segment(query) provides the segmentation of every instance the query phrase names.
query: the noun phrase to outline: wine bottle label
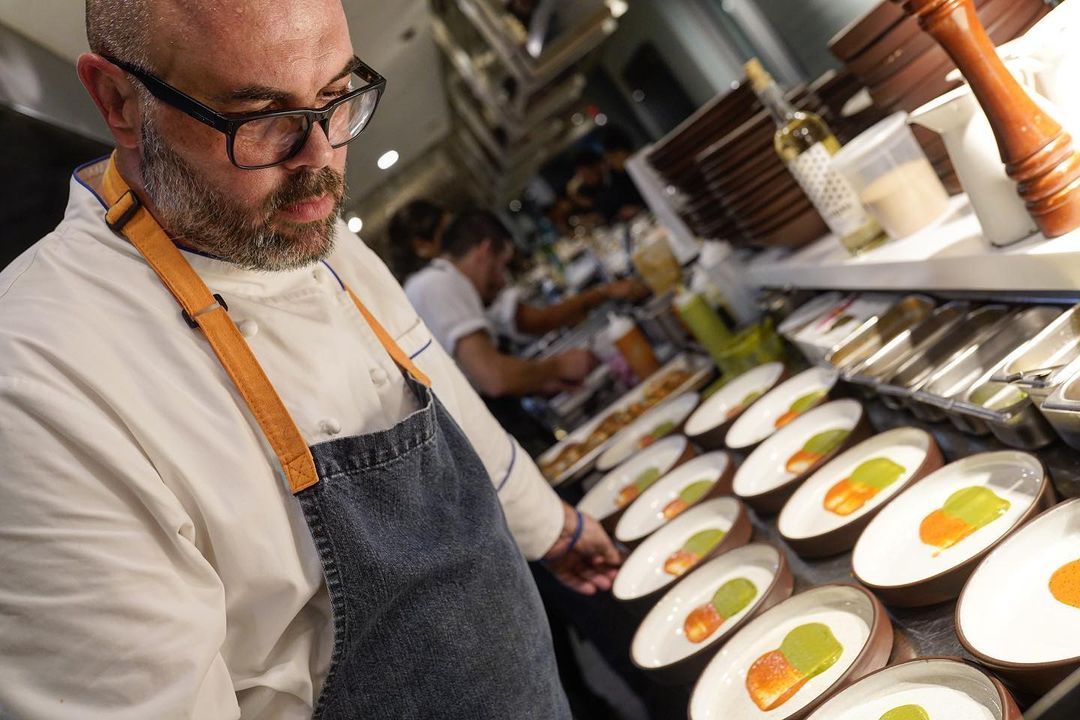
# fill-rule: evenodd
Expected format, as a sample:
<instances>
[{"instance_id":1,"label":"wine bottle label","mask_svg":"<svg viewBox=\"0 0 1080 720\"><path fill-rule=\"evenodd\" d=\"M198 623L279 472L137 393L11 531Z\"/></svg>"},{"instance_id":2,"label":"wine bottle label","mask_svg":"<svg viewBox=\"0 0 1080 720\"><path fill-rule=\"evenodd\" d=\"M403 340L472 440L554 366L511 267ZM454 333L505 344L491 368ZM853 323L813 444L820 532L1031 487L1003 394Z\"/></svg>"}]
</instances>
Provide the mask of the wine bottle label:
<instances>
[{"instance_id":1,"label":"wine bottle label","mask_svg":"<svg viewBox=\"0 0 1080 720\"><path fill-rule=\"evenodd\" d=\"M830 162L831 155L823 143L818 143L790 161L788 167L831 231L841 239L865 226L870 220L856 193L847 180L833 169Z\"/></svg>"}]
</instances>

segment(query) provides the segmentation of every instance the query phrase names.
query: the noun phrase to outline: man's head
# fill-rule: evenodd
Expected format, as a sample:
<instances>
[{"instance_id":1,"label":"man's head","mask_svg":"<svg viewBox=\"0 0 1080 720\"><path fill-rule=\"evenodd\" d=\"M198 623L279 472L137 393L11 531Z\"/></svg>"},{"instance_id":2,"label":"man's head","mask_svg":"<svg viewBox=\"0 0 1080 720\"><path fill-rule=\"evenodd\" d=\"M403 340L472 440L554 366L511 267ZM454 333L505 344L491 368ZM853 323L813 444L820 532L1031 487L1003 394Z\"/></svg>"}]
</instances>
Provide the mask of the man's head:
<instances>
[{"instance_id":1,"label":"man's head","mask_svg":"<svg viewBox=\"0 0 1080 720\"><path fill-rule=\"evenodd\" d=\"M442 252L442 238L443 232L450 218L449 213L443 208L426 200L418 199L410 202L396 212L389 223L390 250L395 273L403 278L423 267Z\"/></svg>"},{"instance_id":2,"label":"man's head","mask_svg":"<svg viewBox=\"0 0 1080 720\"><path fill-rule=\"evenodd\" d=\"M492 303L507 283L506 270L513 255L514 247L510 233L492 212L481 210L466 210L459 214L448 226L443 236L442 245L444 254L472 281L485 305Z\"/></svg>"},{"instance_id":3,"label":"man's head","mask_svg":"<svg viewBox=\"0 0 1080 720\"><path fill-rule=\"evenodd\" d=\"M575 173L586 186L597 186L603 183L605 165L603 156L591 150L582 150L575 157Z\"/></svg>"},{"instance_id":4,"label":"man's head","mask_svg":"<svg viewBox=\"0 0 1080 720\"><path fill-rule=\"evenodd\" d=\"M101 111L116 140L121 172L144 196L168 232L181 243L253 269L280 270L301 267L327 255L332 248L334 225L344 197L345 147L332 148L325 132L315 125L299 153L278 166L248 171L231 164L226 147L226 135L153 97L139 81L101 56L107 55L153 75L214 110L227 115L277 109L322 108L350 86L349 68L354 54L340 0L228 0L86 0L87 36L93 53L79 57L79 75Z\"/></svg>"}]
</instances>

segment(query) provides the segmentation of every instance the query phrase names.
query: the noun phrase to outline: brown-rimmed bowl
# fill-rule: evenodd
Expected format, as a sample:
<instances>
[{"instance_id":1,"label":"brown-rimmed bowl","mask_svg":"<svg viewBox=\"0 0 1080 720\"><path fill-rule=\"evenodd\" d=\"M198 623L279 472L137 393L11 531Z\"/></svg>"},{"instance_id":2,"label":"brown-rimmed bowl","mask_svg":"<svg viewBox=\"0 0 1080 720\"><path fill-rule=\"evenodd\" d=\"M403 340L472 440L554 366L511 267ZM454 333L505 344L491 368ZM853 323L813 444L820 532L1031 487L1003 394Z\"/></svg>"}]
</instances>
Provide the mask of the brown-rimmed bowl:
<instances>
[{"instance_id":1,"label":"brown-rimmed bowl","mask_svg":"<svg viewBox=\"0 0 1080 720\"><path fill-rule=\"evenodd\" d=\"M803 481L831 459L869 436L870 428L864 408L857 400L843 399L822 405L799 416L766 440L751 453L737 471L733 483L733 493L760 513L774 513L779 511ZM789 470L790 460L801 451L809 440L820 433L835 430L848 433L829 452L807 460L806 469Z\"/></svg>"},{"instance_id":2,"label":"brown-rimmed bowl","mask_svg":"<svg viewBox=\"0 0 1080 720\"><path fill-rule=\"evenodd\" d=\"M829 696L868 674L885 666L893 648L893 629L885 609L873 594L855 585L837 584L817 587L795 595L753 619L725 643L706 667L694 688L688 711L691 720L802 720ZM768 711L762 711L751 698L746 686L747 674L754 662L770 651L778 650L786 635L796 627L812 623L824 623L843 650L833 663L822 672L812 677L784 702Z\"/></svg>"},{"instance_id":3,"label":"brown-rimmed bowl","mask_svg":"<svg viewBox=\"0 0 1080 720\"><path fill-rule=\"evenodd\" d=\"M972 455L945 466L899 494L871 521L857 541L852 558L854 576L889 604L904 607L926 606L955 598L979 561L1005 538L1053 502L1053 491L1045 465L1031 453L1008 450ZM989 521L964 536L954 517L941 512L945 502L958 491L975 487L983 488L984 497L980 502L986 509L999 505L1000 515L985 511ZM941 537L940 532L923 524L931 514L938 518L934 525L958 528L948 535L954 542L950 545L939 541L932 545L922 541L924 526L934 531L929 537Z\"/></svg>"},{"instance_id":4,"label":"brown-rimmed bowl","mask_svg":"<svg viewBox=\"0 0 1080 720\"><path fill-rule=\"evenodd\" d=\"M674 583L694 572L710 559L748 543L752 533L752 526L746 507L734 497L720 497L703 502L688 510L648 537L630 553L617 575L612 588L612 596L637 615L644 615ZM665 561L674 553L680 550L689 538L702 531L712 529L723 530L725 534L718 544L695 564L679 576L673 576L664 570Z\"/></svg>"},{"instance_id":5,"label":"brown-rimmed bowl","mask_svg":"<svg viewBox=\"0 0 1080 720\"><path fill-rule=\"evenodd\" d=\"M593 486L577 504L577 509L599 521L609 533L613 532L618 521L632 502L620 508L617 501L620 491L639 477L648 469L655 468L661 477L698 454L686 437L682 435L672 435L658 441L611 471Z\"/></svg>"},{"instance_id":6,"label":"brown-rimmed bowl","mask_svg":"<svg viewBox=\"0 0 1080 720\"><path fill-rule=\"evenodd\" d=\"M787 414L794 403L801 398L814 394L821 394L817 406L825 402L836 387L839 376L835 370L815 366L783 382L756 402L735 420L724 439L725 446L734 451L748 453L778 430L777 423L783 415Z\"/></svg>"},{"instance_id":7,"label":"brown-rimmed bowl","mask_svg":"<svg viewBox=\"0 0 1080 720\"><path fill-rule=\"evenodd\" d=\"M962 591L955 613L957 634L964 648L977 660L1019 687L1038 695L1047 692L1080 666L1080 593L1075 580L1080 564L1080 498L1074 498L1053 507L1032 520L1004 541L979 564ZM1059 583L1071 577L1072 583ZM1056 578L1052 589L1051 578Z\"/></svg>"},{"instance_id":8,"label":"brown-rimmed bowl","mask_svg":"<svg viewBox=\"0 0 1080 720\"><path fill-rule=\"evenodd\" d=\"M667 518L663 512L669 504L678 498L681 491L691 484L704 481L711 482L712 486L705 495L681 512L715 497L731 495L731 482L734 475L734 462L726 452L710 452L688 461L670 472L650 487L633 503L624 512L615 527L614 537L629 548L634 548L647 537L678 516Z\"/></svg>"},{"instance_id":9,"label":"brown-rimmed bowl","mask_svg":"<svg viewBox=\"0 0 1080 720\"><path fill-rule=\"evenodd\" d=\"M816 709L807 720L862 720L866 718L879 718L892 709L914 704L923 709L930 718L946 720L989 717L993 720L1023 720L1020 711L1013 697L999 680L976 666L959 658L941 657L926 657L907 661L872 673L834 695Z\"/></svg>"},{"instance_id":10,"label":"brown-rimmed bowl","mask_svg":"<svg viewBox=\"0 0 1080 720\"><path fill-rule=\"evenodd\" d=\"M631 661L662 683L690 685L694 682L716 651L743 626L758 615L791 596L794 581L784 552L771 544L753 543L730 551L709 561L669 590L645 617L635 634L631 647ZM755 586L756 594L742 610L727 619L705 640L696 644L688 641L683 628L686 617L691 611L709 602L716 591L725 583L738 578L748 580Z\"/></svg>"},{"instance_id":11,"label":"brown-rimmed bowl","mask_svg":"<svg viewBox=\"0 0 1080 720\"><path fill-rule=\"evenodd\" d=\"M874 436L851 448L820 468L797 489L781 511L778 521L778 530L785 541L800 555L807 558L827 557L850 550L873 518L890 500L912 484L943 466L943 456L932 435L921 429L903 426ZM854 470L864 463L876 459L887 459L899 466L896 478L872 496L862 498L862 505L855 498L841 504L842 495L833 495L832 509L826 508L826 501L837 486L851 477Z\"/></svg>"},{"instance_id":12,"label":"brown-rimmed bowl","mask_svg":"<svg viewBox=\"0 0 1080 720\"><path fill-rule=\"evenodd\" d=\"M773 362L758 366L734 378L701 403L684 425L684 432L693 443L706 450L718 450L724 448L724 440L730 427L740 415L787 377L787 368L782 362Z\"/></svg>"}]
</instances>

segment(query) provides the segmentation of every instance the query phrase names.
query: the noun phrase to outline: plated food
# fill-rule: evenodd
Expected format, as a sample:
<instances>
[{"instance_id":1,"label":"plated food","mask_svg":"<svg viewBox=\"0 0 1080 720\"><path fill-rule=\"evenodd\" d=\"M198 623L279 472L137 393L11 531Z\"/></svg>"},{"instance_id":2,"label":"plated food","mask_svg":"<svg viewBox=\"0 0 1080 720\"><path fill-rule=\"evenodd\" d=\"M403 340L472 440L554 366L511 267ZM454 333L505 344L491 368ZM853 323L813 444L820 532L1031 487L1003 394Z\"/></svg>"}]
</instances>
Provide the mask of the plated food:
<instances>
[{"instance_id":1,"label":"plated food","mask_svg":"<svg viewBox=\"0 0 1080 720\"><path fill-rule=\"evenodd\" d=\"M754 618L726 642L708 665L695 686L690 704L691 720L742 720L802 718L825 697L866 674L885 666L892 648L892 629L884 609L871 593L851 585L826 585L796 595Z\"/></svg>"},{"instance_id":2,"label":"plated food","mask_svg":"<svg viewBox=\"0 0 1080 720\"><path fill-rule=\"evenodd\" d=\"M624 429L617 440L598 458L596 468L601 472L606 472L625 461L635 453L680 430L687 419L698 405L700 400L699 393L689 392L669 399L651 409Z\"/></svg>"},{"instance_id":3,"label":"plated food","mask_svg":"<svg viewBox=\"0 0 1080 720\"><path fill-rule=\"evenodd\" d=\"M898 428L875 436L851 448L820 468L798 488L784 507L779 517L778 528L783 538L802 556L819 557L840 553L852 548L861 532L880 509L901 491L942 466L942 455L932 436L925 431L914 428Z\"/></svg>"},{"instance_id":4,"label":"plated food","mask_svg":"<svg viewBox=\"0 0 1080 720\"><path fill-rule=\"evenodd\" d=\"M1080 499L1072 499L1047 510L1009 537L988 555L971 576L956 607L957 632L963 646L979 661L1025 689L1039 693L1046 692L1080 666Z\"/></svg>"},{"instance_id":5,"label":"plated food","mask_svg":"<svg viewBox=\"0 0 1080 720\"><path fill-rule=\"evenodd\" d=\"M550 482L557 485L568 481L592 469L598 457L621 432L648 411L669 397L703 386L714 371L711 361L697 355L682 354L666 364L656 375L574 431L537 458L537 465Z\"/></svg>"},{"instance_id":6,"label":"plated food","mask_svg":"<svg viewBox=\"0 0 1080 720\"><path fill-rule=\"evenodd\" d=\"M777 512L805 478L830 458L864 438L870 430L862 406L855 400L839 400L814 409L769 438L753 451L736 473L733 483L733 492L756 509L765 512Z\"/></svg>"},{"instance_id":7,"label":"plated food","mask_svg":"<svg viewBox=\"0 0 1080 720\"><path fill-rule=\"evenodd\" d=\"M686 421L684 432L693 442L706 449L722 449L727 432L733 422L754 403L775 387L785 375L786 369L783 363L775 362L762 365L733 379L705 400Z\"/></svg>"},{"instance_id":8,"label":"plated food","mask_svg":"<svg viewBox=\"0 0 1080 720\"><path fill-rule=\"evenodd\" d=\"M825 401L838 380L838 374L832 370L821 368L813 368L797 375L782 383L758 400L733 423L725 439L725 445L734 450L748 451L775 433L779 429Z\"/></svg>"},{"instance_id":9,"label":"plated food","mask_svg":"<svg viewBox=\"0 0 1080 720\"><path fill-rule=\"evenodd\" d=\"M870 522L856 544L852 560L855 577L889 603L904 606L929 605L956 597L977 562L995 545L1052 501L1052 490L1043 464L1031 454L1014 451L1002 451L973 455L939 469L897 496Z\"/></svg>"},{"instance_id":10,"label":"plated food","mask_svg":"<svg viewBox=\"0 0 1080 720\"><path fill-rule=\"evenodd\" d=\"M577 505L578 509L601 522L609 531L615 527L624 510L662 477L694 456L696 451L684 436L678 435L662 439L631 458L610 472L588 491Z\"/></svg>"},{"instance_id":11,"label":"plated food","mask_svg":"<svg viewBox=\"0 0 1080 720\"><path fill-rule=\"evenodd\" d=\"M1021 714L1014 699L1000 681L973 665L951 658L920 658L880 670L867 676L831 697L810 716L810 720L1021 720Z\"/></svg>"},{"instance_id":12,"label":"plated food","mask_svg":"<svg viewBox=\"0 0 1080 720\"><path fill-rule=\"evenodd\" d=\"M730 493L734 466L729 456L722 452L713 452L694 458L670 472L647 489L642 495L620 518L615 529L615 538L632 546L701 501Z\"/></svg>"},{"instance_id":13,"label":"plated food","mask_svg":"<svg viewBox=\"0 0 1080 720\"><path fill-rule=\"evenodd\" d=\"M678 579L685 576L710 558L746 544L752 532L749 517L743 504L731 497L721 497L703 502L687 511L645 539L628 557L615 580L612 591L616 599L631 604L634 609L647 610Z\"/></svg>"}]
</instances>

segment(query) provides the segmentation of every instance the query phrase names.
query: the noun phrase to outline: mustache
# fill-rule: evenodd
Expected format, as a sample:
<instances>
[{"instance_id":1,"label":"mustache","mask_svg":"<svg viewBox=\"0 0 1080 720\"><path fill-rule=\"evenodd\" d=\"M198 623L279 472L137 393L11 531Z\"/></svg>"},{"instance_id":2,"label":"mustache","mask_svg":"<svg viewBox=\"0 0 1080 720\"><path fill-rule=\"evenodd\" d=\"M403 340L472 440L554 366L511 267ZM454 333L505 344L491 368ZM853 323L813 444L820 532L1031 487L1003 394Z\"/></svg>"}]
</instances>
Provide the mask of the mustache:
<instances>
[{"instance_id":1,"label":"mustache","mask_svg":"<svg viewBox=\"0 0 1080 720\"><path fill-rule=\"evenodd\" d=\"M280 210L298 203L329 194L334 198L336 205L340 205L344 199L345 183L343 175L330 168L323 168L317 171L310 171L289 177L280 189L276 191L267 199L265 208L268 216Z\"/></svg>"}]
</instances>

